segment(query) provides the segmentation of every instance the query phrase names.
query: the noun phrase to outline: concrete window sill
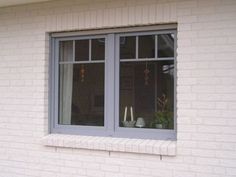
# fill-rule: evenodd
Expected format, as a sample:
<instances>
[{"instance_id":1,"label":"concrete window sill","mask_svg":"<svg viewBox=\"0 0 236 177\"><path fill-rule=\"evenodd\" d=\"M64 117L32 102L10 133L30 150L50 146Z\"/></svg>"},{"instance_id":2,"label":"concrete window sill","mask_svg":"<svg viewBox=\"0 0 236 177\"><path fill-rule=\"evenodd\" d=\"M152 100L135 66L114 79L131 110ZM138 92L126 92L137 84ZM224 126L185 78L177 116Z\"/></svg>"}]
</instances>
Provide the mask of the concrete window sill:
<instances>
[{"instance_id":1,"label":"concrete window sill","mask_svg":"<svg viewBox=\"0 0 236 177\"><path fill-rule=\"evenodd\" d=\"M43 137L42 141L43 145L48 146L58 147L73 148L85 149L96 150L108 151L125 152L134 153L153 154L158 155L175 156L176 154L176 141L164 140L150 140L138 139L120 138L108 137L86 136L75 135L55 134L50 134L44 137Z\"/></svg>"}]
</instances>

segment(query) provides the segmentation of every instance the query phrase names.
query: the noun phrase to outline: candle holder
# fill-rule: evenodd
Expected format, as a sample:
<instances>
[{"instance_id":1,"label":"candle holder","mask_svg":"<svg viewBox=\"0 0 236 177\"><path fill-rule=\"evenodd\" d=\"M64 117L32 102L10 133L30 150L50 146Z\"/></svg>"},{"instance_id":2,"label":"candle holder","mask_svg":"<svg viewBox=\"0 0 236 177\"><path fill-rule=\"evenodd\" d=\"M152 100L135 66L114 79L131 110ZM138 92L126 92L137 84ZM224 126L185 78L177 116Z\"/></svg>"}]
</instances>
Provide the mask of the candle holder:
<instances>
[{"instance_id":1,"label":"candle holder","mask_svg":"<svg viewBox=\"0 0 236 177\"><path fill-rule=\"evenodd\" d=\"M122 121L124 127L134 127L136 122L137 121Z\"/></svg>"}]
</instances>

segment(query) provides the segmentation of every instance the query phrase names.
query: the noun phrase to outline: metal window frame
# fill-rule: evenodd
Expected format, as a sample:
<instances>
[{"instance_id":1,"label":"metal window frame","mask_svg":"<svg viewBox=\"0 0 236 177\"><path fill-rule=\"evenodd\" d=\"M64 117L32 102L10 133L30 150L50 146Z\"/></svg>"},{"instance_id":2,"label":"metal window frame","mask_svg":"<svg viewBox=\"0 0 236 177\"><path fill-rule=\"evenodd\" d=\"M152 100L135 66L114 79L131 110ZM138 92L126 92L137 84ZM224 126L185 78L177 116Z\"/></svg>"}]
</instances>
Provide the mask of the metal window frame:
<instances>
[{"instance_id":1,"label":"metal window frame","mask_svg":"<svg viewBox=\"0 0 236 177\"><path fill-rule=\"evenodd\" d=\"M167 139L176 140L177 126L177 116L176 112L177 108L176 101L176 93L177 71L176 64L177 34L176 25L161 25L163 26L139 27L111 29L98 30L96 34L96 30L85 32L87 31L67 33L52 33L50 37L50 42L49 83L49 133L55 133L72 134L87 135L121 137L147 139L160 139L165 140ZM158 58L156 49L155 52L155 58L143 59L145 58L138 59L136 55L136 59L122 59L121 61L153 61L174 60L174 130L163 129L129 128L119 127L119 67L120 63L119 56L119 36L130 36L156 35L155 40L155 44L157 49L158 42L157 35L160 34L168 34L172 32L175 36L174 41L174 57L168 58ZM58 83L59 73L58 69L60 64L84 63L88 63L88 61L74 61L74 55L72 62L59 62L59 41L75 40L82 39L90 39L101 38L105 38L105 62L105 66L104 101L104 127L71 125L58 125L58 93L59 87ZM93 63L99 63L102 61L89 61ZM138 53L138 49L136 49L136 53Z\"/></svg>"},{"instance_id":2,"label":"metal window frame","mask_svg":"<svg viewBox=\"0 0 236 177\"><path fill-rule=\"evenodd\" d=\"M59 66L65 64L74 64L95 63L104 63L105 72L103 73L106 73L109 68L107 66L107 55L106 51L108 46L106 44L108 40L106 35L94 35L92 36L85 36L69 38L52 38L52 44L53 48L52 57L52 65L50 68L52 72L51 73L52 77L50 78L52 82L51 83L50 95L52 96L51 101L51 105L50 107L52 108L51 112L50 110L53 121L51 121L51 127L50 125L51 133L62 133L71 134L92 135L96 134L98 135L107 136L107 124L108 122L106 112L106 106L104 106L104 126L93 126L71 125L65 125L59 124L58 120L59 114ZM73 59L72 61L60 62L59 59L59 42L64 41L72 40L74 45L74 40L86 39L90 40L92 39L96 39L98 38L105 38L105 58L104 60L100 60L92 61L90 56L89 60L85 61L75 61L75 59L74 50L73 51ZM106 104L107 100L106 92L108 83L107 84L106 74L104 74L105 79L104 86L104 104ZM89 49L90 54L88 55L91 56L91 50ZM73 50L74 46L73 44Z\"/></svg>"},{"instance_id":3,"label":"metal window frame","mask_svg":"<svg viewBox=\"0 0 236 177\"><path fill-rule=\"evenodd\" d=\"M116 34L115 45L116 50L115 59L115 64L116 68L115 73L115 121L115 127L114 136L117 137L139 138L144 139L160 139L165 140L167 139L176 140L177 125L176 112L176 59L176 53L177 45L176 47L177 35L177 31L175 30L167 30L163 31L157 31L132 33L126 34L124 33L120 34ZM163 61L165 60L169 60L174 61L174 129L161 129L135 128L119 127L119 92L120 84L119 86L120 72L119 74L120 68L120 63L128 61L128 62L147 61ZM174 40L174 56L172 57L158 58L157 54L155 58L147 58L149 59L138 58L137 55L139 51L137 41L137 36L149 35L153 35L157 36L155 40L157 45L155 47L155 53L157 53L157 49L158 45L157 41L156 41L159 34L171 34L169 33L173 33L175 37ZM136 36L136 58L134 59L120 59L119 54L120 53L119 48L119 42L120 37L124 37L127 36Z\"/></svg>"}]
</instances>

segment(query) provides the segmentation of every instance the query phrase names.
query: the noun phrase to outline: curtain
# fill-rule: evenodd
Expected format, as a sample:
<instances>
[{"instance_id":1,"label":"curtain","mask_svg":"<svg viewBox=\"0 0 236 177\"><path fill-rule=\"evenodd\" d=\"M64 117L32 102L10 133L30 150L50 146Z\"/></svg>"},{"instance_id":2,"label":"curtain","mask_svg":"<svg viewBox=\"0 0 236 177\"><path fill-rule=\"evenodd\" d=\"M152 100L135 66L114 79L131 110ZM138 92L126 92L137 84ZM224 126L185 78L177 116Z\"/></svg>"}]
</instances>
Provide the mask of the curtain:
<instances>
[{"instance_id":1,"label":"curtain","mask_svg":"<svg viewBox=\"0 0 236 177\"><path fill-rule=\"evenodd\" d=\"M73 78L73 64L60 64L60 108L59 106L60 112L59 120L60 124L71 124L71 116L72 102L72 98ZM63 42L63 43L60 47L60 61L73 61L73 45L72 41L68 41L70 42Z\"/></svg>"}]
</instances>

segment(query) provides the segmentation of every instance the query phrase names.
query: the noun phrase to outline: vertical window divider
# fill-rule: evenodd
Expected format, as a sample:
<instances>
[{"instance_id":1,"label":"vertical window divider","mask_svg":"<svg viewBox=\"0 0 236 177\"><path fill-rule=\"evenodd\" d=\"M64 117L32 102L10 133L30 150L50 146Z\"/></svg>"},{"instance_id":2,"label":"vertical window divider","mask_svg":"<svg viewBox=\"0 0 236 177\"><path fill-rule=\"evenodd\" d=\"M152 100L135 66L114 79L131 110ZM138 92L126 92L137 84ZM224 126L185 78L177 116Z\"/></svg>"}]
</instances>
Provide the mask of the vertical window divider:
<instances>
[{"instance_id":1,"label":"vertical window divider","mask_svg":"<svg viewBox=\"0 0 236 177\"><path fill-rule=\"evenodd\" d=\"M155 35L155 59L158 59L158 35ZM157 68L157 64L155 64L155 100L157 99L157 81L156 77L157 73L157 69L156 68ZM157 102L155 101L155 111L157 111Z\"/></svg>"},{"instance_id":2,"label":"vertical window divider","mask_svg":"<svg viewBox=\"0 0 236 177\"><path fill-rule=\"evenodd\" d=\"M115 113L115 107L114 103L115 97L115 74L114 72L116 68L115 67L115 35L113 34L108 34L106 38L107 42L105 46L105 109L105 123L107 130L108 137L109 136L113 136L115 127L115 119L114 121Z\"/></svg>"},{"instance_id":3,"label":"vertical window divider","mask_svg":"<svg viewBox=\"0 0 236 177\"><path fill-rule=\"evenodd\" d=\"M155 59L159 58L158 57L158 35L155 35Z\"/></svg>"},{"instance_id":4,"label":"vertical window divider","mask_svg":"<svg viewBox=\"0 0 236 177\"><path fill-rule=\"evenodd\" d=\"M135 59L136 59L140 58L138 56L139 47L138 46L138 39L139 39L137 35L136 38L136 55Z\"/></svg>"},{"instance_id":5,"label":"vertical window divider","mask_svg":"<svg viewBox=\"0 0 236 177\"><path fill-rule=\"evenodd\" d=\"M91 50L92 44L90 43L92 43L91 39L89 39L89 61L91 61L91 56L92 48Z\"/></svg>"},{"instance_id":6,"label":"vertical window divider","mask_svg":"<svg viewBox=\"0 0 236 177\"><path fill-rule=\"evenodd\" d=\"M73 64L76 60L75 59L75 40L73 40L73 47L72 52L73 50L72 59Z\"/></svg>"},{"instance_id":7,"label":"vertical window divider","mask_svg":"<svg viewBox=\"0 0 236 177\"><path fill-rule=\"evenodd\" d=\"M157 76L156 78L157 74L157 65L156 62L154 66L156 68L154 69L155 71L154 75L155 73L155 111L157 111L157 100L156 102L157 98Z\"/></svg>"}]
</instances>

